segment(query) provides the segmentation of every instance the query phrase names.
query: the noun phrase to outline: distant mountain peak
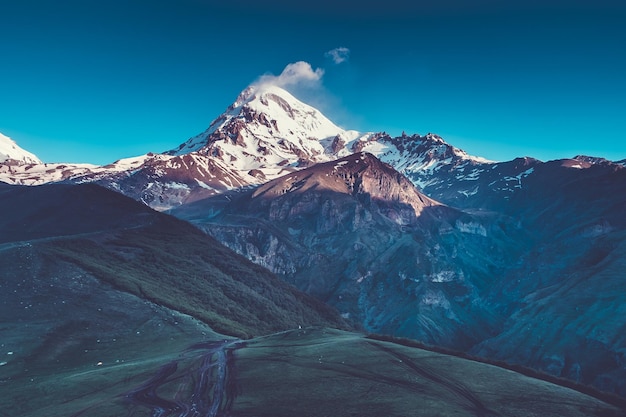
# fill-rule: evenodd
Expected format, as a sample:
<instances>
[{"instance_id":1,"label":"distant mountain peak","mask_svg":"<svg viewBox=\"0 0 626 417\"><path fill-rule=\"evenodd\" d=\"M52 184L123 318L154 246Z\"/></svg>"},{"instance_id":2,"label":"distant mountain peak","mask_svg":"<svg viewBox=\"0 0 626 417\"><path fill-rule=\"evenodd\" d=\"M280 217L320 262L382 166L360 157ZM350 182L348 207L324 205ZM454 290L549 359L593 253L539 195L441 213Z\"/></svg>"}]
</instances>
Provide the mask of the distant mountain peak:
<instances>
[{"instance_id":1,"label":"distant mountain peak","mask_svg":"<svg viewBox=\"0 0 626 417\"><path fill-rule=\"evenodd\" d=\"M242 91L237 98L218 118L214 120L206 131L182 144L176 150L168 151L169 155L180 155L196 152L219 160L239 173L242 178L252 184L257 184L318 163L332 161L360 151L369 152L411 178L417 184L422 185L414 174L424 169L434 169L443 165L467 163L489 163L486 159L472 156L446 143L440 136L429 133L423 136L406 134L393 138L385 133L363 133L353 130L345 130L337 126L317 109L299 100L282 88L267 84L253 84Z\"/></svg>"},{"instance_id":2,"label":"distant mountain peak","mask_svg":"<svg viewBox=\"0 0 626 417\"><path fill-rule=\"evenodd\" d=\"M39 164L42 162L35 155L19 147L15 141L8 137L0 133L0 163L29 164Z\"/></svg>"},{"instance_id":3,"label":"distant mountain peak","mask_svg":"<svg viewBox=\"0 0 626 417\"><path fill-rule=\"evenodd\" d=\"M237 138L232 136L248 133L258 139L274 138L278 140L283 139L290 140L295 136L299 139L315 138L320 139L331 137L344 132L316 109L302 102L285 90L279 87L270 85L251 85L242 91L234 102L217 118L210 125L206 131L182 144L175 150L169 151L170 154L181 154L199 151L220 141ZM242 146L252 144L241 142ZM245 126L247 132L243 132Z\"/></svg>"},{"instance_id":4,"label":"distant mountain peak","mask_svg":"<svg viewBox=\"0 0 626 417\"><path fill-rule=\"evenodd\" d=\"M607 164L616 163L602 157L597 157L586 155L578 155L571 159L578 161L583 162L590 164Z\"/></svg>"},{"instance_id":5,"label":"distant mountain peak","mask_svg":"<svg viewBox=\"0 0 626 417\"><path fill-rule=\"evenodd\" d=\"M212 122L206 131L182 144L177 149L166 152L171 155L180 155L196 152L219 159L224 163L245 174L254 173L249 175L250 182L255 183L259 172L263 172L263 178L274 178L296 169L335 159L330 146L336 138L343 137L344 142L353 140L361 134L357 132L344 130L336 125L315 108L299 100L282 88L266 84L249 86L241 92L235 101L216 119Z\"/></svg>"}]
</instances>

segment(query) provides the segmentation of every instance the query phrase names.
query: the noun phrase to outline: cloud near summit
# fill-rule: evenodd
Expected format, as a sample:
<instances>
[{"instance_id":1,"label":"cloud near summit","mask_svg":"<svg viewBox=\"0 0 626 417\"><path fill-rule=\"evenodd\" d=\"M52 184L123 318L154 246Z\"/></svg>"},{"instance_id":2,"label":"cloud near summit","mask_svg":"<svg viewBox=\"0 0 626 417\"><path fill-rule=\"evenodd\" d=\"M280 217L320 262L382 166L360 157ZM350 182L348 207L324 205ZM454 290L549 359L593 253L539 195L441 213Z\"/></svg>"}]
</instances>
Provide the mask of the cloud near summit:
<instances>
[{"instance_id":1,"label":"cloud near summit","mask_svg":"<svg viewBox=\"0 0 626 417\"><path fill-rule=\"evenodd\" d=\"M310 64L304 61L300 61L288 64L284 69L281 74L277 76L270 74L263 75L256 83L258 85L273 85L283 88L291 86L298 86L307 85L312 86L318 84L323 76L324 70L320 68L314 70Z\"/></svg>"},{"instance_id":2,"label":"cloud near summit","mask_svg":"<svg viewBox=\"0 0 626 417\"><path fill-rule=\"evenodd\" d=\"M326 52L325 56L332 59L335 64L340 64L344 62L348 61L350 55L350 51L348 48L344 47L338 47Z\"/></svg>"}]
</instances>

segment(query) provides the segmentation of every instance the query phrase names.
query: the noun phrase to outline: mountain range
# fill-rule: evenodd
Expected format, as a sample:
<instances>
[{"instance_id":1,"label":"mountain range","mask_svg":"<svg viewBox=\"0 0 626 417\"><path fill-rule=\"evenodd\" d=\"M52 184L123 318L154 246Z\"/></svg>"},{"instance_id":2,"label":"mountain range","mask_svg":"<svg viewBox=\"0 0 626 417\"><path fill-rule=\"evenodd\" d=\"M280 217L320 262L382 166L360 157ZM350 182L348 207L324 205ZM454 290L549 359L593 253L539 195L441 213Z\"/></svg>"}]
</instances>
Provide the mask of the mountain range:
<instances>
[{"instance_id":1,"label":"mountain range","mask_svg":"<svg viewBox=\"0 0 626 417\"><path fill-rule=\"evenodd\" d=\"M371 332L407 337L485 357L520 364L626 396L626 339L624 270L626 255L626 162L587 156L544 162L528 157L498 163L470 155L433 134L392 137L385 133L363 133L339 128L315 108L308 106L278 87L253 85L245 90L204 132L170 151L120 160L105 166L42 163L6 137L1 137L0 181L15 185L70 184L96 183L194 224L197 228L306 293L334 307L352 325ZM32 227L32 240L48 227L62 228L63 224L40 212L22 220Z\"/></svg>"}]
</instances>

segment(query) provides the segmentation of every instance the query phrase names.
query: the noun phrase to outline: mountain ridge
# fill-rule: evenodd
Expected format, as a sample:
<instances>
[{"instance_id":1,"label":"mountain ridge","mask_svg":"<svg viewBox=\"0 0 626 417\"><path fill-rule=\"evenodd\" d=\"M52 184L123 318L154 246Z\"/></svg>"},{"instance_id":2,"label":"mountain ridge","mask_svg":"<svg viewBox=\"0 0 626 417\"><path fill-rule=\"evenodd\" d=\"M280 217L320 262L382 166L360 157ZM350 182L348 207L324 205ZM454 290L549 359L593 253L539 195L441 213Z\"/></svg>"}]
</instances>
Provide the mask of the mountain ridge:
<instances>
[{"instance_id":1,"label":"mountain ridge","mask_svg":"<svg viewBox=\"0 0 626 417\"><path fill-rule=\"evenodd\" d=\"M464 200L473 201L472 196L477 193L473 183L481 174L503 164L511 166L513 161L495 162L473 156L449 144L435 134L391 136L385 133L364 133L340 128L314 108L297 99L284 89L278 87L252 85L245 89L227 109L211 123L207 130L181 144L178 148L158 154L150 153L135 157L122 159L106 165L22 162L9 164L0 162L0 180L12 184L35 185L53 182L83 183L94 182L123 193L158 210L165 210L212 195L245 186L256 186L287 173L318 163L332 161L360 151L369 152L395 168L431 197L447 204L463 204ZM601 158L576 156L569 165L574 168L588 164L611 163L626 166L626 161L610 162ZM502 182L500 198L509 190L515 191L515 187L496 177L490 181ZM523 171L508 170L504 176L511 178L526 175ZM445 190L455 188L454 194Z\"/></svg>"},{"instance_id":2,"label":"mountain ridge","mask_svg":"<svg viewBox=\"0 0 626 417\"><path fill-rule=\"evenodd\" d=\"M213 121L207 130L183 143L176 149L159 154L150 153L136 157L122 159L103 166L84 164L23 164L13 167L0 164L0 181L14 184L35 185L53 182L67 182L71 183L94 182L128 195L154 208L164 210L211 195L244 186L255 186L282 175L322 162L327 162L361 151L380 155L390 150L397 153L394 143L386 134L363 133L338 127L316 109L298 100L285 90L274 86L249 86L224 112ZM470 156L451 146L451 151L460 158L482 160ZM437 137L438 141L431 144L438 147L446 142Z\"/></svg>"},{"instance_id":3,"label":"mountain ridge","mask_svg":"<svg viewBox=\"0 0 626 417\"><path fill-rule=\"evenodd\" d=\"M0 133L0 163L9 164L23 164L27 163L34 164L38 164L43 163L35 155L19 147L14 140Z\"/></svg>"}]
</instances>

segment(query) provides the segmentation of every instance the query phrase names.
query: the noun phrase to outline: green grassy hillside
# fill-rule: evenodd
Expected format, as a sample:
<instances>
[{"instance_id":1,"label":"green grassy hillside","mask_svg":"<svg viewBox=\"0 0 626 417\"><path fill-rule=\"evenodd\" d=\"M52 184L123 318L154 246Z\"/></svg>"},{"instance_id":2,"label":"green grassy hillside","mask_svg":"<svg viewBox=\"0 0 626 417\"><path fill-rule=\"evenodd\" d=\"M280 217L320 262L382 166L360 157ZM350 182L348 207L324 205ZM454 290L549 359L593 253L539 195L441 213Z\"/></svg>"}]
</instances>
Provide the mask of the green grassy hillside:
<instances>
[{"instance_id":1,"label":"green grassy hillside","mask_svg":"<svg viewBox=\"0 0 626 417\"><path fill-rule=\"evenodd\" d=\"M245 347L236 351L236 373L240 391L229 415L235 417L288 417L357 416L361 417L398 416L489 416L526 417L623 416L625 410L572 390L490 365L424 350L366 338L359 334L325 329L308 329L290 331L252 340Z\"/></svg>"},{"instance_id":2,"label":"green grassy hillside","mask_svg":"<svg viewBox=\"0 0 626 417\"><path fill-rule=\"evenodd\" d=\"M100 187L90 186L3 187L6 211L12 222L0 223L0 387L0 415L23 416L75 416L150 415L130 410L124 394L148 378L153 370L186 354L189 346L208 340L223 340L226 334L244 338L311 325L346 327L336 311L283 282L266 270L241 257L187 223L154 211L130 199Z\"/></svg>"},{"instance_id":3,"label":"green grassy hillside","mask_svg":"<svg viewBox=\"0 0 626 417\"><path fill-rule=\"evenodd\" d=\"M50 259L61 259L76 265L116 288L153 302L190 315L206 323L218 332L245 338L305 325L329 325L340 328L347 326L334 310L280 280L267 270L252 263L186 223L167 216L159 216L150 226L126 229L88 237L58 239L42 245L43 254Z\"/></svg>"}]
</instances>

